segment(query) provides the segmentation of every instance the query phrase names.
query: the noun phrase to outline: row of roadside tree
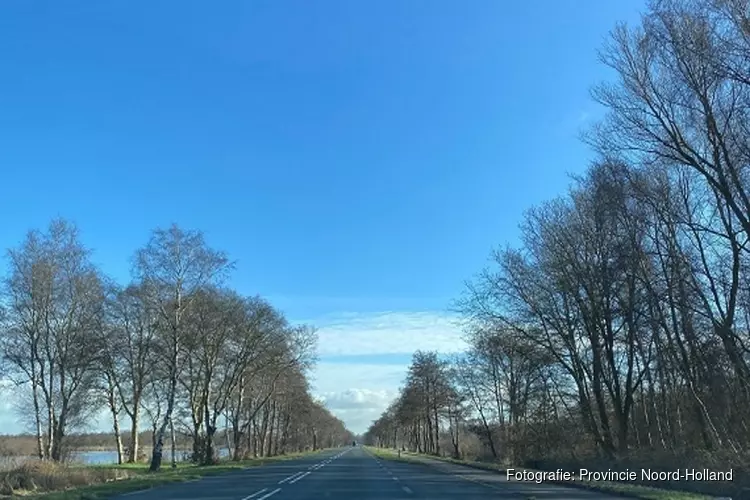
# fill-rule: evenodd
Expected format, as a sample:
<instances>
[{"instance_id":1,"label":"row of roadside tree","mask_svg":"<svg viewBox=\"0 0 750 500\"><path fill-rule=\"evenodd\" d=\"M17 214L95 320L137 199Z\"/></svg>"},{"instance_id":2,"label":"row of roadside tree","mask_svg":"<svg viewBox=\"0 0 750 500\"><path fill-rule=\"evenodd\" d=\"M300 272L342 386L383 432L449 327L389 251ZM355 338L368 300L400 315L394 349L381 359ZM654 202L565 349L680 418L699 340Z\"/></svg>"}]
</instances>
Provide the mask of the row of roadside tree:
<instances>
[{"instance_id":1,"label":"row of roadside tree","mask_svg":"<svg viewBox=\"0 0 750 500\"><path fill-rule=\"evenodd\" d=\"M343 424L312 396L308 375L315 361L316 334L312 326L291 324L278 309L261 297L242 295L224 285L235 265L224 253L209 247L200 231L185 230L175 225L154 231L144 246L133 254L131 281L118 284L93 263L91 251L82 244L76 225L58 218L44 230L31 230L21 244L8 251L8 269L3 284L0 337L3 374L17 396L21 421L33 429L39 459L64 460L70 432L84 430L105 411L113 420L113 443L120 462L139 460L139 429L152 428L151 470L159 470L165 448L176 433L191 436L193 461L210 465L217 461L217 446L228 448L233 460L342 445L353 439Z\"/></svg>"},{"instance_id":2,"label":"row of roadside tree","mask_svg":"<svg viewBox=\"0 0 750 500\"><path fill-rule=\"evenodd\" d=\"M494 250L490 265L470 282L455 308L465 321L468 352L450 361L431 353L418 353L400 396L368 431L368 442L432 453L464 454L458 436L473 444L472 454L509 463L597 470L611 467L674 470L678 467L735 469L735 485L746 482L750 442L750 127L750 30L750 4L745 0L652 1L638 26L617 26L600 56L618 80L595 87L594 96L607 113L585 136L597 159L563 196L529 209L520 228L521 245Z\"/></svg>"}]
</instances>

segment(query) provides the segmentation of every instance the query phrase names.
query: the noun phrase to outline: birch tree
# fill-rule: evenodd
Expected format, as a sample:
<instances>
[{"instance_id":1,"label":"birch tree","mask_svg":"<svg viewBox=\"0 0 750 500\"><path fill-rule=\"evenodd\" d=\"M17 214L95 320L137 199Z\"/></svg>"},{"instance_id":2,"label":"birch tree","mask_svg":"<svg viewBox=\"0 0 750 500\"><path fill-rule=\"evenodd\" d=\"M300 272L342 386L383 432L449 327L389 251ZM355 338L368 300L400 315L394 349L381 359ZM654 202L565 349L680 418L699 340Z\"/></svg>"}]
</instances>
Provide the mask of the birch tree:
<instances>
[{"instance_id":1,"label":"birch tree","mask_svg":"<svg viewBox=\"0 0 750 500\"><path fill-rule=\"evenodd\" d=\"M159 336L156 351L167 370L168 387L164 411L152 455L150 470L159 470L162 460L164 440L171 421L177 396L178 384L185 358L184 342L186 333L184 321L185 314L193 307L199 290L206 286L220 283L232 266L227 257L221 252L208 247L201 232L184 230L173 224L167 229L158 229L154 231L148 244L136 253L134 264L134 274L137 283L149 291L148 299L151 307L158 313Z\"/></svg>"},{"instance_id":2,"label":"birch tree","mask_svg":"<svg viewBox=\"0 0 750 500\"><path fill-rule=\"evenodd\" d=\"M19 247L9 251L10 274L5 283L5 290L9 300L9 328L2 352L12 368L16 382L30 387L35 415L39 457L61 460L63 456L63 441L69 428L93 410L87 401L96 387L97 372L102 350L100 330L104 327L104 281L99 271L89 260L90 253L80 242L77 227L68 221L57 219L50 224L46 232L31 231Z\"/></svg>"}]
</instances>

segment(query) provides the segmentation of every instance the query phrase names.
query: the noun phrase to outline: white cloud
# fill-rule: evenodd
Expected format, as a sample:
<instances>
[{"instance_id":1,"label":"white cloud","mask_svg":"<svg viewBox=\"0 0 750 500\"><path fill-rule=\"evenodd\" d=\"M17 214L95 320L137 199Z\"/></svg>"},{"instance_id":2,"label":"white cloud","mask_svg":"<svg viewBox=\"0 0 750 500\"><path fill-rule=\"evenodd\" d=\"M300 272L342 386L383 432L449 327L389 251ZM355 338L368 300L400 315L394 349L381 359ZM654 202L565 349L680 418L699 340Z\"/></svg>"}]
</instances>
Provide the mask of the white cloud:
<instances>
[{"instance_id":1,"label":"white cloud","mask_svg":"<svg viewBox=\"0 0 750 500\"><path fill-rule=\"evenodd\" d=\"M340 410L333 411L332 413L343 422L348 430L356 434L364 434L373 422L379 418L387 406L385 406L381 409Z\"/></svg>"},{"instance_id":2,"label":"white cloud","mask_svg":"<svg viewBox=\"0 0 750 500\"><path fill-rule=\"evenodd\" d=\"M374 363L365 356L380 355L410 355L419 350L433 350L443 353L454 353L462 351L466 348L456 317L435 312L389 312L366 314L348 312L325 316L309 322L318 326L318 353L324 357L347 356L346 362L324 361L318 364L313 374L313 384L316 394L336 416L342 419L350 430L357 433L364 432L380 415L396 397L408 371L408 363ZM363 363L356 362L356 356L363 356Z\"/></svg>"},{"instance_id":3,"label":"white cloud","mask_svg":"<svg viewBox=\"0 0 750 500\"><path fill-rule=\"evenodd\" d=\"M334 392L322 394L321 396L331 410L341 410L345 411L352 410L362 410L379 409L389 404L395 394L391 391L386 390L358 389L348 389L341 392Z\"/></svg>"},{"instance_id":4,"label":"white cloud","mask_svg":"<svg viewBox=\"0 0 750 500\"><path fill-rule=\"evenodd\" d=\"M341 363L319 363L313 375L313 382L315 389L315 395L323 401L329 410L346 424L347 428L356 433L363 433L375 419L377 419L388 406L398 396L398 391L407 373L408 365Z\"/></svg>"},{"instance_id":5,"label":"white cloud","mask_svg":"<svg viewBox=\"0 0 750 500\"><path fill-rule=\"evenodd\" d=\"M396 397L398 393L395 388L378 390L368 389L348 389L344 391L326 393L319 396L332 413L342 420L350 430L356 433L364 433L371 423L376 420Z\"/></svg>"},{"instance_id":6,"label":"white cloud","mask_svg":"<svg viewBox=\"0 0 750 500\"><path fill-rule=\"evenodd\" d=\"M311 322L319 327L318 334L319 338L318 352L321 356L346 355L411 354L417 350L436 350L442 353L452 353L464 350L465 344L462 339L456 316L431 312L385 312L372 314L343 313Z\"/></svg>"},{"instance_id":7,"label":"white cloud","mask_svg":"<svg viewBox=\"0 0 750 500\"><path fill-rule=\"evenodd\" d=\"M312 375L312 382L316 393L321 396L336 393L343 393L350 390L387 391L396 392L406 376L408 366L404 364L374 364L350 362L344 363L321 362L316 367Z\"/></svg>"}]
</instances>

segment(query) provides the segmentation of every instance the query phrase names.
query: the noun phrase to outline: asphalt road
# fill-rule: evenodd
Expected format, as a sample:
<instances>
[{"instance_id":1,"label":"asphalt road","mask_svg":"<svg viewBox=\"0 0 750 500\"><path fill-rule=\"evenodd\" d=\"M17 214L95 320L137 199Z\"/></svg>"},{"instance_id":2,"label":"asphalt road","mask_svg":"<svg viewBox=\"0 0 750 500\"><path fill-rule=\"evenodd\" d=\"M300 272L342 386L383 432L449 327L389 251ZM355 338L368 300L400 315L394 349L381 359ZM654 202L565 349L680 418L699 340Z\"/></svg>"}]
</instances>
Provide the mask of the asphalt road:
<instances>
[{"instance_id":1,"label":"asphalt road","mask_svg":"<svg viewBox=\"0 0 750 500\"><path fill-rule=\"evenodd\" d=\"M520 499L591 500L620 498L574 488L514 481L507 481L504 475L441 462L426 464L383 460L375 457L363 449L348 447L311 456L258 467L253 467L240 471L118 496L118 500L315 500L321 499L340 500L406 500L431 499L438 500L504 498Z\"/></svg>"}]
</instances>

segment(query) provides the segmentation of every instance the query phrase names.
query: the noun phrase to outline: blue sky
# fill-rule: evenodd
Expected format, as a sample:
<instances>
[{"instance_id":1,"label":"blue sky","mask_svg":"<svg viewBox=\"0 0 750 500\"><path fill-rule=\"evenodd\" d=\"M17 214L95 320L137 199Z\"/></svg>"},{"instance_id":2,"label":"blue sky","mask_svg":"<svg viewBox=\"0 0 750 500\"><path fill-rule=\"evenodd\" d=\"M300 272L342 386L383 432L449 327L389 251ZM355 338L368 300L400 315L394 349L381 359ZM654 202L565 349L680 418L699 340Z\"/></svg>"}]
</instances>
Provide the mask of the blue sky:
<instances>
[{"instance_id":1,"label":"blue sky","mask_svg":"<svg viewBox=\"0 0 750 500\"><path fill-rule=\"evenodd\" d=\"M203 230L210 244L225 250L239 262L231 284L241 292L268 296L292 318L320 325L322 363L317 375L318 389L358 432L393 394L414 346L453 347L458 334L445 308L461 293L463 282L484 265L491 247L514 239L524 209L564 191L568 173L583 170L591 156L577 138L578 131L601 113L588 96L590 85L611 76L597 60L595 52L617 20L635 21L642 2L453 0L145 2L5 0L0 7L0 246L15 246L29 228L43 226L55 215L75 220L101 268L118 279L127 280L130 254L147 240L150 229L174 223ZM401 342L378 341L390 334ZM444 341L431 342L435 330Z\"/></svg>"}]
</instances>

